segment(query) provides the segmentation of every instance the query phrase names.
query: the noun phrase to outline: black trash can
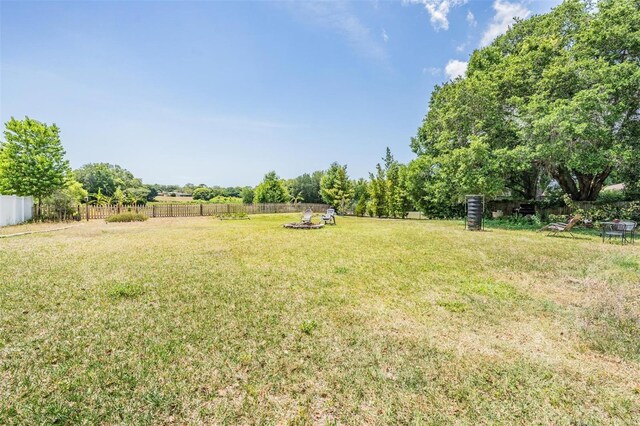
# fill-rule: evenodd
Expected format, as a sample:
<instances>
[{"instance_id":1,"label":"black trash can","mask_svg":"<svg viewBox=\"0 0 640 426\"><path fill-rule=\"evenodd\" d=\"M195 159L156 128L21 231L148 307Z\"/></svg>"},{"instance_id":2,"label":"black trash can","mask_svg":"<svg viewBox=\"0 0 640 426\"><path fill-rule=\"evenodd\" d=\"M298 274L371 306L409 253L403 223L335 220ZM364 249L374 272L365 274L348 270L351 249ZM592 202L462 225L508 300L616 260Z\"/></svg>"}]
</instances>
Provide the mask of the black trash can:
<instances>
[{"instance_id":1,"label":"black trash can","mask_svg":"<svg viewBox=\"0 0 640 426\"><path fill-rule=\"evenodd\" d=\"M484 195L467 195L466 198L466 206L467 210L466 221L466 229L474 231L483 230L484 199Z\"/></svg>"}]
</instances>

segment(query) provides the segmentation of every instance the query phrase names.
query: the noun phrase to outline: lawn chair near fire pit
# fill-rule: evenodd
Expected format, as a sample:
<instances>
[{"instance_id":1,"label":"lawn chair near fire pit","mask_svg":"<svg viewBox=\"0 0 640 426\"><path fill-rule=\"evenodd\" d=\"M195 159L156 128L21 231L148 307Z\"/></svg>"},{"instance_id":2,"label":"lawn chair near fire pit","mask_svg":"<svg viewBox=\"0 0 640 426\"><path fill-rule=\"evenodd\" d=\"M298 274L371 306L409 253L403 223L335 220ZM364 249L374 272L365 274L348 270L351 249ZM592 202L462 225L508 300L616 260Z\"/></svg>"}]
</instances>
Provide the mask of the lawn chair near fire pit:
<instances>
[{"instance_id":1,"label":"lawn chair near fire pit","mask_svg":"<svg viewBox=\"0 0 640 426\"><path fill-rule=\"evenodd\" d=\"M325 224L331 224L336 225L336 221L335 217L336 213L335 214L335 209L331 208L328 208L326 214L325 214L321 216L321 220L323 220Z\"/></svg>"},{"instance_id":2,"label":"lawn chair near fire pit","mask_svg":"<svg viewBox=\"0 0 640 426\"><path fill-rule=\"evenodd\" d=\"M311 224L311 222L313 214L312 210L309 208L305 210L301 219L301 223L304 224Z\"/></svg>"}]
</instances>

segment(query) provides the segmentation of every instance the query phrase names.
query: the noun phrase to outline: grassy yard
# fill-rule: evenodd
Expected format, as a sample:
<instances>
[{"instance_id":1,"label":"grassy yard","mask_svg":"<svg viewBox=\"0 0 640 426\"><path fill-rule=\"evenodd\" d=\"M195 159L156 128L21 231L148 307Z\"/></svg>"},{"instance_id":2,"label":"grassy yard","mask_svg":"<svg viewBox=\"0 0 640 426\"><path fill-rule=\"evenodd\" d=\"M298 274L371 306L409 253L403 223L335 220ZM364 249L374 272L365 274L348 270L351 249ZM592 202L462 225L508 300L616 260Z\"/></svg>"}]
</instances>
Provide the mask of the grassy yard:
<instances>
[{"instance_id":1,"label":"grassy yard","mask_svg":"<svg viewBox=\"0 0 640 426\"><path fill-rule=\"evenodd\" d=\"M134 224L107 224L97 220L57 232L0 239L0 424L86 423L91 424L261 423L418 424L636 424L640 423L640 246L602 244L597 237L555 238L527 231L495 230L473 233L463 230L459 222L338 218L338 226L310 231L283 230L280 224L297 219L296 215L263 215L247 221L221 221L210 218L156 219Z\"/></svg>"}]
</instances>

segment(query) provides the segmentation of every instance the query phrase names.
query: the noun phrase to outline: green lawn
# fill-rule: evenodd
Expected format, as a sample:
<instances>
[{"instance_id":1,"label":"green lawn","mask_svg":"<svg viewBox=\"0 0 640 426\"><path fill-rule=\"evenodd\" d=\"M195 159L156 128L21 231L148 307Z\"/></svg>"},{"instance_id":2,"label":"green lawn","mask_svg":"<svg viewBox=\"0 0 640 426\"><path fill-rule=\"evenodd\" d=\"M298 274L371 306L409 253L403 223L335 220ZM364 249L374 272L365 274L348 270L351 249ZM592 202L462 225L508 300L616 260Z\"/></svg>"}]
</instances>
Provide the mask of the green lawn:
<instances>
[{"instance_id":1,"label":"green lawn","mask_svg":"<svg viewBox=\"0 0 640 426\"><path fill-rule=\"evenodd\" d=\"M528 231L494 229L474 233L463 230L460 222L382 220L338 217L338 226L309 231L283 229L280 224L297 219L297 215L262 215L243 221L221 221L210 218L152 219L144 223L112 224L94 221L56 232L0 239L0 424L155 424L234 423L445 424L638 424L640 420L640 245L602 244L597 237L555 238Z\"/></svg>"}]
</instances>

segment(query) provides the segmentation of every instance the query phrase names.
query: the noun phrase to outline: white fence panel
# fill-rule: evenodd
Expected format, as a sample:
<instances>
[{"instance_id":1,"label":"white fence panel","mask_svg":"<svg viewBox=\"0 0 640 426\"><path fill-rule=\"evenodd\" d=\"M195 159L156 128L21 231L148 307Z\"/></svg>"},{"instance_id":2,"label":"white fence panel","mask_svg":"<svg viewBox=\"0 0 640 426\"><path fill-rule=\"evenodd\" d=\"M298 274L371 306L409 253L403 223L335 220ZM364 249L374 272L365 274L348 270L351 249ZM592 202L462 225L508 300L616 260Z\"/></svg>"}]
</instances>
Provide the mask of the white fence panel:
<instances>
[{"instance_id":1,"label":"white fence panel","mask_svg":"<svg viewBox=\"0 0 640 426\"><path fill-rule=\"evenodd\" d=\"M32 219L34 201L33 203L33 197L21 197L13 195L9 196L0 195L0 227L21 223Z\"/></svg>"}]
</instances>

